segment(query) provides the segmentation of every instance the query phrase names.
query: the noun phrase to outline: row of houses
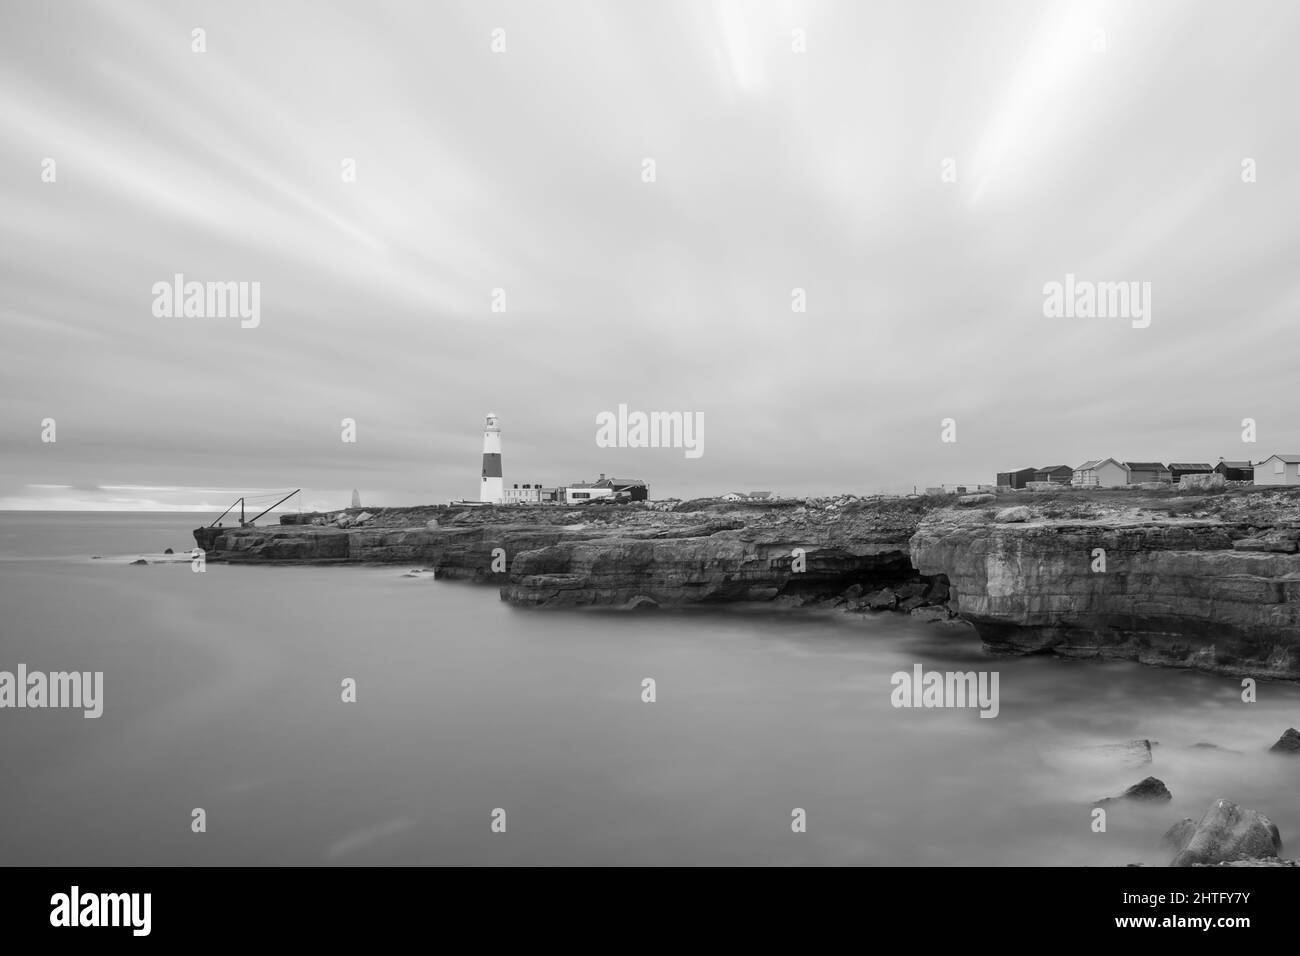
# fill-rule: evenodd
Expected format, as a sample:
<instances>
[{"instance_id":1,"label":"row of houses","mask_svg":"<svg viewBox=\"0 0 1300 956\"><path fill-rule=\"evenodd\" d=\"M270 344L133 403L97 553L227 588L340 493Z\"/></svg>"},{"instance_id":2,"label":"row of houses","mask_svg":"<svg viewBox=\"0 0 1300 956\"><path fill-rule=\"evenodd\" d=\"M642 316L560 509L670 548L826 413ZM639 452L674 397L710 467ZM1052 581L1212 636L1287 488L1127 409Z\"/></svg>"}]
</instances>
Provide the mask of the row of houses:
<instances>
[{"instance_id":1,"label":"row of houses","mask_svg":"<svg viewBox=\"0 0 1300 956\"><path fill-rule=\"evenodd\" d=\"M1088 461L1074 468L1064 465L1022 469L997 475L997 485L1014 489L1028 488L1037 483L1067 485L1080 488L1114 488L1153 482L1177 484L1188 475L1219 474L1227 481L1252 482L1258 485L1300 485L1300 455L1274 455L1260 462L1219 460L1218 464L1200 463L1174 463L1122 461L1112 458Z\"/></svg>"}]
</instances>

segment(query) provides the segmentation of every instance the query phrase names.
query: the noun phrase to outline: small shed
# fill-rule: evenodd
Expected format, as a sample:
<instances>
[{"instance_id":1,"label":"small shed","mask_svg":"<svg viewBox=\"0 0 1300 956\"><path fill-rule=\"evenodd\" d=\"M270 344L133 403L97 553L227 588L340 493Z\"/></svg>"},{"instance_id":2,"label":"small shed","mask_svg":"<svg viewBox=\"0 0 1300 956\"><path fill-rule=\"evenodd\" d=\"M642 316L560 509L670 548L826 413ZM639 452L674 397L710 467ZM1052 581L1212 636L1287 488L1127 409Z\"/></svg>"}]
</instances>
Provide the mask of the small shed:
<instances>
[{"instance_id":1,"label":"small shed","mask_svg":"<svg viewBox=\"0 0 1300 956\"><path fill-rule=\"evenodd\" d=\"M1221 458L1212 470L1216 473L1222 474L1227 481L1254 481L1254 467L1251 461L1228 461Z\"/></svg>"},{"instance_id":2,"label":"small shed","mask_svg":"<svg viewBox=\"0 0 1300 956\"><path fill-rule=\"evenodd\" d=\"M1253 480L1256 485L1300 485L1300 455L1280 455L1276 454L1253 466Z\"/></svg>"},{"instance_id":3,"label":"small shed","mask_svg":"<svg viewBox=\"0 0 1300 956\"><path fill-rule=\"evenodd\" d=\"M1036 468L1023 468L1016 471L997 474L996 485L1009 487L1015 489L1023 489L1031 481L1035 480Z\"/></svg>"},{"instance_id":4,"label":"small shed","mask_svg":"<svg viewBox=\"0 0 1300 956\"><path fill-rule=\"evenodd\" d=\"M1171 467L1167 467L1161 462L1133 462L1125 462L1130 471L1130 483L1172 481Z\"/></svg>"},{"instance_id":5,"label":"small shed","mask_svg":"<svg viewBox=\"0 0 1300 956\"><path fill-rule=\"evenodd\" d=\"M1110 488L1123 487L1130 483L1130 473L1127 465L1112 458L1087 461L1074 470L1071 482L1075 487L1090 488Z\"/></svg>"}]
</instances>

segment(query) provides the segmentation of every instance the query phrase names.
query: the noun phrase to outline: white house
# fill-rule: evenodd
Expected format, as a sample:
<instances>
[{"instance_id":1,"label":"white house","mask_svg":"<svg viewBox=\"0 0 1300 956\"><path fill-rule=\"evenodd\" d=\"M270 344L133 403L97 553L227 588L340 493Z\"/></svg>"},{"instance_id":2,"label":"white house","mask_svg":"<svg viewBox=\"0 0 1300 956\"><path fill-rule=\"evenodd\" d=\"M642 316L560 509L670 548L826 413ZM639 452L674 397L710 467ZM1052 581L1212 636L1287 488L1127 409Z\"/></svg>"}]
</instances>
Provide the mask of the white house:
<instances>
[{"instance_id":1,"label":"white house","mask_svg":"<svg viewBox=\"0 0 1300 956\"><path fill-rule=\"evenodd\" d=\"M502 504L540 504L543 500L543 486L539 483L527 483L521 484L515 483L512 487L502 489Z\"/></svg>"},{"instance_id":2,"label":"white house","mask_svg":"<svg viewBox=\"0 0 1300 956\"><path fill-rule=\"evenodd\" d=\"M1275 455L1254 465L1254 485L1300 485L1300 455Z\"/></svg>"},{"instance_id":3,"label":"white house","mask_svg":"<svg viewBox=\"0 0 1300 956\"><path fill-rule=\"evenodd\" d=\"M1130 470L1127 465L1112 458L1100 460L1088 461L1074 469L1071 486L1085 488L1107 488L1124 487L1130 483Z\"/></svg>"},{"instance_id":4,"label":"white house","mask_svg":"<svg viewBox=\"0 0 1300 956\"><path fill-rule=\"evenodd\" d=\"M614 488L594 483L576 483L563 488L565 503L571 505L585 503L593 499L608 497L614 495Z\"/></svg>"}]
</instances>

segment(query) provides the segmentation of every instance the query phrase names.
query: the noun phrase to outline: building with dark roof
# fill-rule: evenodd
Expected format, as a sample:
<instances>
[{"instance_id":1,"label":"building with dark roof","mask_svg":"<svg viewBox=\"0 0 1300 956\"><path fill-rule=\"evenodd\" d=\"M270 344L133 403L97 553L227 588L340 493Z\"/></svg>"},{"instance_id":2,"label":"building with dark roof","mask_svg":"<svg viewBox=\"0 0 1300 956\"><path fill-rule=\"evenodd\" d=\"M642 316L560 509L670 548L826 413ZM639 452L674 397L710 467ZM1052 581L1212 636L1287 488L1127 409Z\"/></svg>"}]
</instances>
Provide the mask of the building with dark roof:
<instances>
[{"instance_id":1,"label":"building with dark roof","mask_svg":"<svg viewBox=\"0 0 1300 956\"><path fill-rule=\"evenodd\" d=\"M1035 480L1036 469L1030 467L1010 472L997 474L996 485L1003 487L1010 487L1014 489L1023 489L1029 481Z\"/></svg>"},{"instance_id":2,"label":"building with dark roof","mask_svg":"<svg viewBox=\"0 0 1300 956\"><path fill-rule=\"evenodd\" d=\"M1172 471L1161 462L1125 462L1129 469L1131 483L1166 481L1172 481Z\"/></svg>"},{"instance_id":3,"label":"building with dark roof","mask_svg":"<svg viewBox=\"0 0 1300 956\"><path fill-rule=\"evenodd\" d=\"M1213 470L1211 465L1207 463L1172 463L1168 466L1172 476L1173 483L1178 483L1184 475L1193 474L1210 474Z\"/></svg>"},{"instance_id":4,"label":"building with dark roof","mask_svg":"<svg viewBox=\"0 0 1300 956\"><path fill-rule=\"evenodd\" d=\"M1069 484L1072 478L1074 470L1071 466L1063 465L1049 466L1035 470L1033 480L1037 482L1050 482L1064 484Z\"/></svg>"},{"instance_id":5,"label":"building with dark roof","mask_svg":"<svg viewBox=\"0 0 1300 956\"><path fill-rule=\"evenodd\" d=\"M1254 481L1254 467L1252 461L1228 461L1221 458L1218 463L1214 466L1213 471L1224 476L1225 480L1232 481Z\"/></svg>"}]
</instances>

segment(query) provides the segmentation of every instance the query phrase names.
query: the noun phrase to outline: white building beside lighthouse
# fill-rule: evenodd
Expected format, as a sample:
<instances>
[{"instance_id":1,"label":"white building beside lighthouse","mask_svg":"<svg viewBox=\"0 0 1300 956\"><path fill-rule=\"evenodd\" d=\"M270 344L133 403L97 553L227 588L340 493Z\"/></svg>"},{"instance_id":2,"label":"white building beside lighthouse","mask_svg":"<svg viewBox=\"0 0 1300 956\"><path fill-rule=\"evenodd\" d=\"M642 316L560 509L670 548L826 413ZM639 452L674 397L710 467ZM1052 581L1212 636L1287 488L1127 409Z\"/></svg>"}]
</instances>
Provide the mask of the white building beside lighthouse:
<instances>
[{"instance_id":1,"label":"white building beside lighthouse","mask_svg":"<svg viewBox=\"0 0 1300 956\"><path fill-rule=\"evenodd\" d=\"M504 487L502 467L500 429L497 417L493 412L486 416L483 444L482 472L479 502L497 504L503 503Z\"/></svg>"}]
</instances>

